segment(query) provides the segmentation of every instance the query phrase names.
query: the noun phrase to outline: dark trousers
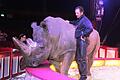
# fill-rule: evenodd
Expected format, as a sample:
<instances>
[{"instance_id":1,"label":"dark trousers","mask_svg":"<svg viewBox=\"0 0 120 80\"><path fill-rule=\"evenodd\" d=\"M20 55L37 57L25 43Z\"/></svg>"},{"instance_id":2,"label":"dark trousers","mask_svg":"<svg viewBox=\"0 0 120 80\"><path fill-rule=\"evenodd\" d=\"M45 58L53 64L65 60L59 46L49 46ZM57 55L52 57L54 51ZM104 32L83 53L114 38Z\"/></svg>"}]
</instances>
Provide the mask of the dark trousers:
<instances>
[{"instance_id":1,"label":"dark trousers","mask_svg":"<svg viewBox=\"0 0 120 80\"><path fill-rule=\"evenodd\" d=\"M79 72L81 76L80 79L81 80L86 80L87 76L87 61L86 56L87 50L86 52L87 45L87 41L84 41L80 39L77 39L77 42L76 49L77 47L76 52L76 57L75 58L78 65Z\"/></svg>"}]
</instances>

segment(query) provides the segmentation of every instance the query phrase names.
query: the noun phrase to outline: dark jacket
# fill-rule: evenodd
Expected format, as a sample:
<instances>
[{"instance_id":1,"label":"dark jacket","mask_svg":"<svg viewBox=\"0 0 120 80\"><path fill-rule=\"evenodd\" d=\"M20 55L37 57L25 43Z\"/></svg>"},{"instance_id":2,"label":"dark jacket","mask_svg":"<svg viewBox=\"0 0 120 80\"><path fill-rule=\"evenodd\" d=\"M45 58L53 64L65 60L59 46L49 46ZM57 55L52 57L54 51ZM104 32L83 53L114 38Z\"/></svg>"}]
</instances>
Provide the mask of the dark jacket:
<instances>
[{"instance_id":1,"label":"dark jacket","mask_svg":"<svg viewBox=\"0 0 120 80\"><path fill-rule=\"evenodd\" d=\"M76 40L77 39L81 37L79 36L88 37L93 30L93 27L91 21L84 15L82 15L79 19L74 21L70 21L70 23L76 26L75 35Z\"/></svg>"}]
</instances>

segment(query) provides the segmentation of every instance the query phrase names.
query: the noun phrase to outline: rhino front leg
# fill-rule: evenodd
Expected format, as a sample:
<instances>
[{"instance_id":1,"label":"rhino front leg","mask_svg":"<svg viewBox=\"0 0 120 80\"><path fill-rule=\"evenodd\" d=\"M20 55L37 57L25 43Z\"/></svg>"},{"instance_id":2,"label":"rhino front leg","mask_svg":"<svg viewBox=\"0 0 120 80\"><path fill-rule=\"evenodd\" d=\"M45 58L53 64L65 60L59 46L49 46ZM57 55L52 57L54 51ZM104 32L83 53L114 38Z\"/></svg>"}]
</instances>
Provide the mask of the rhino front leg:
<instances>
[{"instance_id":1,"label":"rhino front leg","mask_svg":"<svg viewBox=\"0 0 120 80\"><path fill-rule=\"evenodd\" d=\"M69 53L64 54L64 59L63 59L60 71L61 74L68 75L68 71L72 62L74 58L74 53L73 52L69 52Z\"/></svg>"},{"instance_id":2,"label":"rhino front leg","mask_svg":"<svg viewBox=\"0 0 120 80\"><path fill-rule=\"evenodd\" d=\"M49 62L54 65L54 66L56 70L56 72L59 72L60 74L60 62L54 60L50 60Z\"/></svg>"}]
</instances>

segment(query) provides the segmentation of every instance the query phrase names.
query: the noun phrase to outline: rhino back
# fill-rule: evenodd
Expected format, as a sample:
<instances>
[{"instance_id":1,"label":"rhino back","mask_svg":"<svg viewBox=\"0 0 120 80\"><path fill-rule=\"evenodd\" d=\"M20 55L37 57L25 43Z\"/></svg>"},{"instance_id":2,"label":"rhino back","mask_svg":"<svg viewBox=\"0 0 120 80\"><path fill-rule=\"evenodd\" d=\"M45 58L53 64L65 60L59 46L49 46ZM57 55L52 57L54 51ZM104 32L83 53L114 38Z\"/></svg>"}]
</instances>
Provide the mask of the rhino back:
<instances>
[{"instance_id":1,"label":"rhino back","mask_svg":"<svg viewBox=\"0 0 120 80\"><path fill-rule=\"evenodd\" d=\"M63 55L61 54L68 50L72 50L71 49L75 51L75 47L76 43L74 36L75 28L74 26L66 22L64 21L66 20L62 20L64 19L57 17L58 18L48 17L43 20L45 21L48 28L49 36L50 36L50 40L51 40L49 45L53 46L51 48L51 54L54 55L52 54L57 55Z\"/></svg>"}]
</instances>

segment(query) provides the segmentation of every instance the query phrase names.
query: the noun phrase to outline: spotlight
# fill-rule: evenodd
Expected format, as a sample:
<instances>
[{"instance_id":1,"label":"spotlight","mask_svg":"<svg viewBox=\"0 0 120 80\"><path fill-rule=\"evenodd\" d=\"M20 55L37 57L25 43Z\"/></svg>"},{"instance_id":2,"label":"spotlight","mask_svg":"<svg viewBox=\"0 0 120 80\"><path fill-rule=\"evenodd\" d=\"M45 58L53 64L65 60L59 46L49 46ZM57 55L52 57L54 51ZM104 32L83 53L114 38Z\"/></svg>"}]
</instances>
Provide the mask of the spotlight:
<instances>
[{"instance_id":1,"label":"spotlight","mask_svg":"<svg viewBox=\"0 0 120 80\"><path fill-rule=\"evenodd\" d=\"M2 17L6 16L2 13L1 15L0 13L1 17Z\"/></svg>"}]
</instances>

